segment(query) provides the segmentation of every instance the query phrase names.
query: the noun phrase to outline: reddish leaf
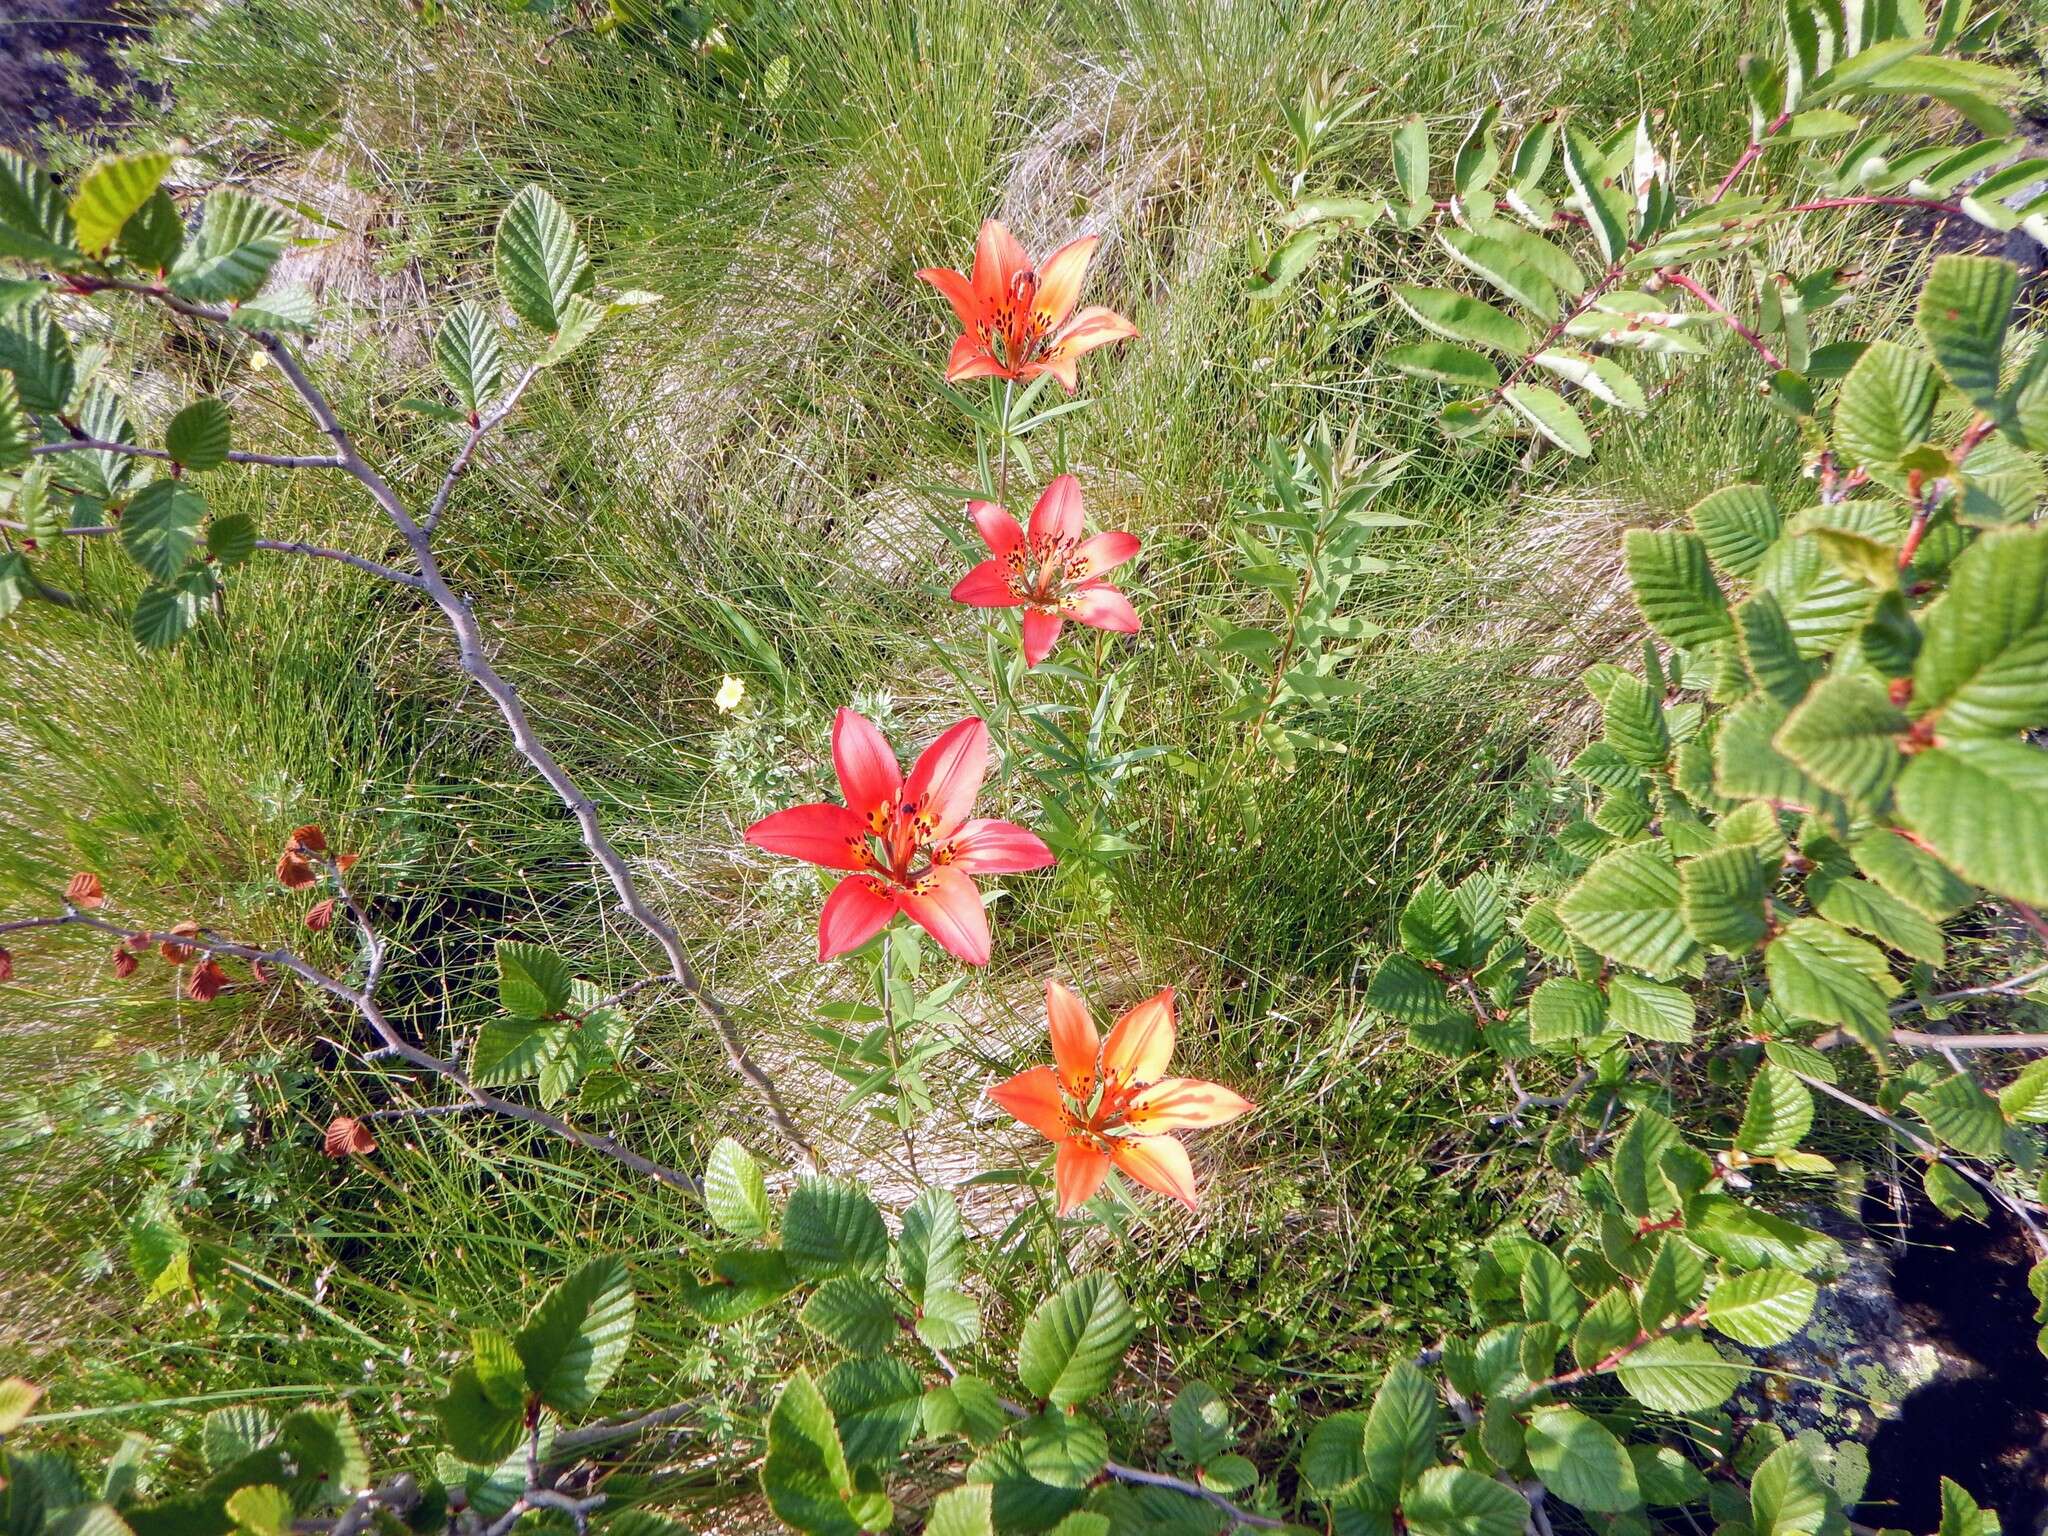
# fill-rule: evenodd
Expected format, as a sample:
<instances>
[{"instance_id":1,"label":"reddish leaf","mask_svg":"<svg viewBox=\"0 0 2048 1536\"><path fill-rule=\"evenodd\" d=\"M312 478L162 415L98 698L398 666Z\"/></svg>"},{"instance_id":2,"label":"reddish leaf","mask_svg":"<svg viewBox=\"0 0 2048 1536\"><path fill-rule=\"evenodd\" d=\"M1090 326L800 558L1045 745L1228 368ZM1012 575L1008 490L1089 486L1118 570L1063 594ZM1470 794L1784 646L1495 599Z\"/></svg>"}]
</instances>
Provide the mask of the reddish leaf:
<instances>
[{"instance_id":1,"label":"reddish leaf","mask_svg":"<svg viewBox=\"0 0 2048 1536\"><path fill-rule=\"evenodd\" d=\"M306 914L304 921L306 928L314 932L324 932L330 927L335 909L335 899L330 897L315 904Z\"/></svg>"},{"instance_id":2,"label":"reddish leaf","mask_svg":"<svg viewBox=\"0 0 2048 1536\"><path fill-rule=\"evenodd\" d=\"M260 985L267 985L271 979L271 973L261 960L251 960L250 964L253 979Z\"/></svg>"},{"instance_id":3,"label":"reddish leaf","mask_svg":"<svg viewBox=\"0 0 2048 1536\"><path fill-rule=\"evenodd\" d=\"M338 855L334 862L338 871L345 873L352 869L361 857L359 853L350 852Z\"/></svg>"},{"instance_id":4,"label":"reddish leaf","mask_svg":"<svg viewBox=\"0 0 2048 1536\"><path fill-rule=\"evenodd\" d=\"M276 867L276 878L286 889L297 890L308 888L315 883L316 874L310 861L289 847L281 856Z\"/></svg>"},{"instance_id":5,"label":"reddish leaf","mask_svg":"<svg viewBox=\"0 0 2048 1536\"><path fill-rule=\"evenodd\" d=\"M159 944L159 951L163 958L174 965L183 965L191 959L195 951L192 946L168 939ZM197 923L186 921L173 926L169 931L172 935L186 937L196 935L199 931Z\"/></svg>"},{"instance_id":6,"label":"reddish leaf","mask_svg":"<svg viewBox=\"0 0 2048 1536\"><path fill-rule=\"evenodd\" d=\"M139 967L139 962L135 955L124 945L116 945L112 953L112 969L117 979L125 979L133 975Z\"/></svg>"},{"instance_id":7,"label":"reddish leaf","mask_svg":"<svg viewBox=\"0 0 2048 1536\"><path fill-rule=\"evenodd\" d=\"M344 1116L338 1116L329 1123L323 1138L323 1150L328 1156L337 1158L366 1155L376 1150L377 1144L367 1127L357 1120Z\"/></svg>"},{"instance_id":8,"label":"reddish leaf","mask_svg":"<svg viewBox=\"0 0 2048 1536\"><path fill-rule=\"evenodd\" d=\"M205 1002L213 1000L229 984L230 978L218 962L209 957L191 972L186 981L186 994L192 1001Z\"/></svg>"},{"instance_id":9,"label":"reddish leaf","mask_svg":"<svg viewBox=\"0 0 2048 1536\"><path fill-rule=\"evenodd\" d=\"M14 974L13 958L10 952L0 947L0 983L10 981Z\"/></svg>"},{"instance_id":10,"label":"reddish leaf","mask_svg":"<svg viewBox=\"0 0 2048 1536\"><path fill-rule=\"evenodd\" d=\"M295 829L286 846L287 853L308 853L318 855L325 855L329 848L322 829L318 825L308 825Z\"/></svg>"},{"instance_id":11,"label":"reddish leaf","mask_svg":"<svg viewBox=\"0 0 2048 1536\"><path fill-rule=\"evenodd\" d=\"M65 894L67 903L79 909L90 910L102 907L106 901L101 880L94 873L81 871L72 875L67 883Z\"/></svg>"}]
</instances>

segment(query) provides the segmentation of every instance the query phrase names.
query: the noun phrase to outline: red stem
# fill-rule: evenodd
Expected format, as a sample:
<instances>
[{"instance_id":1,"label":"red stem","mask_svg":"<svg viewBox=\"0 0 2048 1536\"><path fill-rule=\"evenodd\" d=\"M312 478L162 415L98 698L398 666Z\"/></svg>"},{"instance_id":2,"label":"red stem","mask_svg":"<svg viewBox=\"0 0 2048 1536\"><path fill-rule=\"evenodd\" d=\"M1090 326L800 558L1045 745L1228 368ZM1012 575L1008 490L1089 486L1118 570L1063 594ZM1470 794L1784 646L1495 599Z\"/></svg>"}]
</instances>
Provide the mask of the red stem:
<instances>
[{"instance_id":1,"label":"red stem","mask_svg":"<svg viewBox=\"0 0 2048 1536\"><path fill-rule=\"evenodd\" d=\"M1675 269L1661 269L1660 275L1674 285L1693 295L1719 316L1745 341L1773 371L1783 369L1783 364L1756 332L1749 327L1708 291L1688 276Z\"/></svg>"},{"instance_id":2,"label":"red stem","mask_svg":"<svg viewBox=\"0 0 2048 1536\"><path fill-rule=\"evenodd\" d=\"M1752 141L1741 154L1707 200L1709 204L1718 203L1748 166L1756 160L1765 147L1765 143L1783 128L1790 120L1790 113L1781 113L1764 130L1757 140Z\"/></svg>"}]
</instances>

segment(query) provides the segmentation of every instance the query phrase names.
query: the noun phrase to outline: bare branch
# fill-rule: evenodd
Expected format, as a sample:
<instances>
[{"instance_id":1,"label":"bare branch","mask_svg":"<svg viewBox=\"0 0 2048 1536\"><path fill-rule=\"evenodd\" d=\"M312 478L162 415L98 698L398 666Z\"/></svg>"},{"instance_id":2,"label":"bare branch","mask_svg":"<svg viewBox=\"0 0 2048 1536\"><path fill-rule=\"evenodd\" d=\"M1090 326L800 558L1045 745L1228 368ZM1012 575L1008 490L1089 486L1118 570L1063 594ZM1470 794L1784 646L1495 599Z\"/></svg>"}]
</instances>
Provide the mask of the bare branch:
<instances>
[{"instance_id":1,"label":"bare branch","mask_svg":"<svg viewBox=\"0 0 2048 1536\"><path fill-rule=\"evenodd\" d=\"M423 590L425 585L417 576L353 553L300 541L285 541L258 539L253 546L257 549L341 562L363 572L400 585ZM56 530L57 536L71 538L93 538L119 534L118 526L110 523L86 527L67 527ZM16 521L0 520L0 528L12 533L28 533L26 526Z\"/></svg>"},{"instance_id":2,"label":"bare branch","mask_svg":"<svg viewBox=\"0 0 2048 1536\"><path fill-rule=\"evenodd\" d=\"M128 443L93 438L80 435L66 441L34 445L29 450L31 454L42 455L92 451L170 462L176 462L171 454L164 450ZM232 450L226 455L229 462L270 467L295 468L343 468L342 460L332 455L286 455Z\"/></svg>"},{"instance_id":3,"label":"bare branch","mask_svg":"<svg viewBox=\"0 0 2048 1536\"><path fill-rule=\"evenodd\" d=\"M516 747L572 814L584 845L610 882L622 909L663 949L671 976L691 997L720 1040L732 1069L755 1091L775 1126L805 1163L816 1169L819 1159L789 1113L772 1079L752 1058L726 1004L706 985L686 952L675 928L648 905L624 857L608 838L594 804L539 739L517 693L487 658L481 633L469 604L449 586L434 555L427 529L414 519L392 485L361 457L332 406L285 340L273 331L244 331L269 355L334 448L340 467L363 485L406 542L420 568L415 582L439 607L457 642L459 666L498 708ZM141 294L185 316L217 325L232 324L228 310L186 301L161 286L91 278L73 278L73 285L85 293L109 288ZM478 430L464 451L473 455ZM493 412L492 423L502 420L502 412Z\"/></svg>"}]
</instances>

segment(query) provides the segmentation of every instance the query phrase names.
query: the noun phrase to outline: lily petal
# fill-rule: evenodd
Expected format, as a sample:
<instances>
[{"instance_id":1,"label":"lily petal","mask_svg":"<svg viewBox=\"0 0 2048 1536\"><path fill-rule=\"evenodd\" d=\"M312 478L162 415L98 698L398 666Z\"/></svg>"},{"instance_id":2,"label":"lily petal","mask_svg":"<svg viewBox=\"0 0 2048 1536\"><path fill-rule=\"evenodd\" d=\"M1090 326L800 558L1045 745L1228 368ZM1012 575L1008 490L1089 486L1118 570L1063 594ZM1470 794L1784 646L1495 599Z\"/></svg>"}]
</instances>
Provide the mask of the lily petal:
<instances>
[{"instance_id":1,"label":"lily petal","mask_svg":"<svg viewBox=\"0 0 2048 1536\"><path fill-rule=\"evenodd\" d=\"M973 333L978 319L974 293L970 280L960 272L950 269L926 268L917 270L915 275L930 284L948 300L964 332Z\"/></svg>"},{"instance_id":2,"label":"lily petal","mask_svg":"<svg viewBox=\"0 0 2048 1536\"><path fill-rule=\"evenodd\" d=\"M1108 1174L1111 1164L1111 1155L1068 1139L1060 1143L1055 1160L1055 1183L1059 1213L1065 1215L1085 1204L1097 1193Z\"/></svg>"},{"instance_id":3,"label":"lily petal","mask_svg":"<svg viewBox=\"0 0 2048 1536\"><path fill-rule=\"evenodd\" d=\"M990 957L990 934L979 892L971 878L953 866L940 866L930 871L928 888L922 892L899 892L894 899L903 911L922 927L947 951L970 965L986 965Z\"/></svg>"},{"instance_id":4,"label":"lily petal","mask_svg":"<svg viewBox=\"0 0 2048 1536\"><path fill-rule=\"evenodd\" d=\"M949 596L954 602L978 607L1011 607L1020 605L1023 600L1010 590L1007 570L1003 562L997 559L981 561L956 583Z\"/></svg>"},{"instance_id":5,"label":"lily petal","mask_svg":"<svg viewBox=\"0 0 2048 1536\"><path fill-rule=\"evenodd\" d=\"M988 1097L1010 1115L1055 1142L1065 1141L1067 1134L1066 1110L1061 1100L1058 1080L1051 1068L1040 1066L986 1089Z\"/></svg>"},{"instance_id":6,"label":"lily petal","mask_svg":"<svg viewBox=\"0 0 2048 1536\"><path fill-rule=\"evenodd\" d=\"M898 911L898 903L874 878L864 875L850 875L838 883L825 902L821 915L819 929L821 962L859 947L881 930Z\"/></svg>"},{"instance_id":7,"label":"lily petal","mask_svg":"<svg viewBox=\"0 0 2048 1536\"><path fill-rule=\"evenodd\" d=\"M1075 558L1082 568L1082 574L1087 577L1096 577L1136 556L1142 548L1139 538L1129 533L1121 531L1105 531L1083 541L1075 552Z\"/></svg>"},{"instance_id":8,"label":"lily petal","mask_svg":"<svg viewBox=\"0 0 2048 1536\"><path fill-rule=\"evenodd\" d=\"M946 840L966 820L987 770L988 734L983 720L972 716L951 727L920 755L905 785L903 803L906 808L914 806L920 822L929 826L932 841Z\"/></svg>"},{"instance_id":9,"label":"lily petal","mask_svg":"<svg viewBox=\"0 0 2048 1536\"><path fill-rule=\"evenodd\" d=\"M1023 646L1027 665L1034 667L1044 660L1056 646L1064 622L1060 615L1035 608L1026 610L1022 622Z\"/></svg>"},{"instance_id":10,"label":"lily petal","mask_svg":"<svg viewBox=\"0 0 2048 1536\"><path fill-rule=\"evenodd\" d=\"M1097 305L1082 309L1050 339L1048 351L1065 358L1076 358L1101 346L1137 337L1140 333L1132 322L1106 307Z\"/></svg>"},{"instance_id":11,"label":"lily petal","mask_svg":"<svg viewBox=\"0 0 2048 1536\"><path fill-rule=\"evenodd\" d=\"M901 786L901 773L895 754L879 730L868 720L851 709L840 707L835 716L832 741L833 758L842 794L850 811L867 822L877 808L895 801Z\"/></svg>"},{"instance_id":12,"label":"lily petal","mask_svg":"<svg viewBox=\"0 0 2048 1536\"><path fill-rule=\"evenodd\" d=\"M950 384L983 377L1013 378L1017 376L996 358L986 345L971 334L964 333L955 339L949 354L945 377Z\"/></svg>"},{"instance_id":13,"label":"lily petal","mask_svg":"<svg viewBox=\"0 0 2048 1536\"><path fill-rule=\"evenodd\" d=\"M1076 305L1088 265L1099 242L1098 236L1086 236L1068 243L1048 258L1039 271L1034 311L1047 332L1055 331L1068 320Z\"/></svg>"},{"instance_id":14,"label":"lily petal","mask_svg":"<svg viewBox=\"0 0 2048 1536\"><path fill-rule=\"evenodd\" d=\"M747 842L770 852L797 858L828 869L858 871L869 867L866 849L867 825L860 815L844 806L821 803L796 806L773 814L751 825L744 834Z\"/></svg>"},{"instance_id":15,"label":"lily petal","mask_svg":"<svg viewBox=\"0 0 2048 1536\"><path fill-rule=\"evenodd\" d=\"M1085 1106L1094 1093L1099 1052L1099 1037L1085 1005L1075 993L1058 981L1049 979L1046 985L1046 1003L1052 1051L1057 1068L1058 1084L1078 1103Z\"/></svg>"},{"instance_id":16,"label":"lily petal","mask_svg":"<svg viewBox=\"0 0 2048 1536\"><path fill-rule=\"evenodd\" d=\"M1163 1077L1175 1043L1174 1002L1173 988L1168 987L1132 1007L1115 1023L1103 1047L1102 1073L1122 1084L1150 1084Z\"/></svg>"},{"instance_id":17,"label":"lily petal","mask_svg":"<svg viewBox=\"0 0 2048 1536\"><path fill-rule=\"evenodd\" d=\"M1010 298L1016 278L1030 270L1029 258L1004 224L992 219L984 222L978 235L972 277L972 286L981 311L986 314Z\"/></svg>"},{"instance_id":18,"label":"lily petal","mask_svg":"<svg viewBox=\"0 0 2048 1536\"><path fill-rule=\"evenodd\" d=\"M1066 615L1077 622L1104 630L1122 633L1135 633L1141 628L1141 622L1133 605L1117 588L1107 585L1084 586L1072 594L1065 608Z\"/></svg>"},{"instance_id":19,"label":"lily petal","mask_svg":"<svg viewBox=\"0 0 2048 1536\"><path fill-rule=\"evenodd\" d=\"M1167 1135L1112 1139L1109 1157L1117 1168L1141 1184L1182 1203L1192 1211L1198 1208L1197 1191L1191 1162L1185 1148L1177 1141Z\"/></svg>"},{"instance_id":20,"label":"lily petal","mask_svg":"<svg viewBox=\"0 0 2048 1536\"><path fill-rule=\"evenodd\" d=\"M1033 543L1067 541L1078 544L1084 531L1082 498L1077 478L1069 473L1053 478L1034 506L1029 523L1029 534Z\"/></svg>"},{"instance_id":21,"label":"lily petal","mask_svg":"<svg viewBox=\"0 0 2048 1536\"><path fill-rule=\"evenodd\" d=\"M1016 873L1048 867L1055 862L1055 855L1039 836L1012 822L977 817L964 823L948 845L950 866L970 874L995 874Z\"/></svg>"},{"instance_id":22,"label":"lily petal","mask_svg":"<svg viewBox=\"0 0 2048 1536\"><path fill-rule=\"evenodd\" d=\"M972 500L967 503L967 510L992 555L999 557L1006 556L1024 542L1024 532L1013 515L997 504L980 500Z\"/></svg>"},{"instance_id":23,"label":"lily petal","mask_svg":"<svg viewBox=\"0 0 2048 1536\"><path fill-rule=\"evenodd\" d=\"M1229 1088L1201 1079L1164 1077L1134 1097L1125 1113L1125 1123L1134 1131L1149 1135L1175 1130L1208 1128L1225 1124L1251 1111L1255 1106Z\"/></svg>"}]
</instances>

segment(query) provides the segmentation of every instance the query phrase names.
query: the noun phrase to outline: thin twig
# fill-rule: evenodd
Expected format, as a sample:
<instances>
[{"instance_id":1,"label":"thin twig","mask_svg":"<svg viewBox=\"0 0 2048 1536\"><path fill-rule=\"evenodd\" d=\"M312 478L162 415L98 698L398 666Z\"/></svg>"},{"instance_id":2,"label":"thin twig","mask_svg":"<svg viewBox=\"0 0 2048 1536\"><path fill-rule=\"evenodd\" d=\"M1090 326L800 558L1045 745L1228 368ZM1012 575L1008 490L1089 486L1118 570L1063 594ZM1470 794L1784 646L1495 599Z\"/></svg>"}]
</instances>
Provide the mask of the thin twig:
<instances>
[{"instance_id":1,"label":"thin twig","mask_svg":"<svg viewBox=\"0 0 2048 1536\"><path fill-rule=\"evenodd\" d=\"M300 541L258 539L253 544L256 549L341 562L365 573L407 587L423 590L425 585L417 576L350 552ZM55 529L56 536L70 538L97 538L117 535L121 529L113 523ZM0 528L15 533L29 533L25 524L8 520L0 520Z\"/></svg>"},{"instance_id":2,"label":"thin twig","mask_svg":"<svg viewBox=\"0 0 2048 1536\"><path fill-rule=\"evenodd\" d=\"M1757 138L1749 143L1708 198L1708 204L1716 204L1728 192L1744 170L1760 156L1769 141L1789 123L1792 114L1787 112L1780 114L1767 125Z\"/></svg>"},{"instance_id":3,"label":"thin twig","mask_svg":"<svg viewBox=\"0 0 2048 1536\"><path fill-rule=\"evenodd\" d=\"M435 532L458 480L468 467L484 437L508 417L527 388L538 374L542 365L536 362L527 368L501 402L490 412L472 421L469 435L452 462L422 521L423 531L430 536Z\"/></svg>"},{"instance_id":4,"label":"thin twig","mask_svg":"<svg viewBox=\"0 0 2048 1536\"><path fill-rule=\"evenodd\" d=\"M1686 274L1674 268L1662 268L1659 275L1672 284L1691 294L1716 314L1750 346L1764 363L1775 371L1783 368L1782 362L1757 333L1730 310L1709 291Z\"/></svg>"},{"instance_id":5,"label":"thin twig","mask_svg":"<svg viewBox=\"0 0 2048 1536\"><path fill-rule=\"evenodd\" d=\"M144 947L167 944L286 970L355 1009L382 1043L382 1054L394 1056L448 1081L479 1109L539 1126L580 1146L610 1158L635 1171L698 1197L702 1187L696 1178L651 1160L609 1137L585 1131L546 1111L498 1097L474 1083L460 1066L411 1044L394 1026L373 997L312 965L294 952L284 948L265 949L228 939L205 927L190 935L127 926L68 905L63 915L35 917L0 923L0 934L81 925Z\"/></svg>"}]
</instances>

